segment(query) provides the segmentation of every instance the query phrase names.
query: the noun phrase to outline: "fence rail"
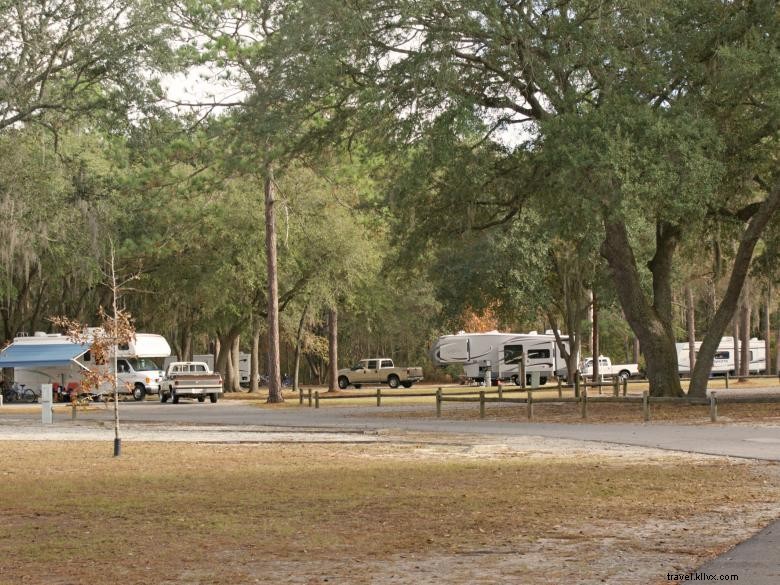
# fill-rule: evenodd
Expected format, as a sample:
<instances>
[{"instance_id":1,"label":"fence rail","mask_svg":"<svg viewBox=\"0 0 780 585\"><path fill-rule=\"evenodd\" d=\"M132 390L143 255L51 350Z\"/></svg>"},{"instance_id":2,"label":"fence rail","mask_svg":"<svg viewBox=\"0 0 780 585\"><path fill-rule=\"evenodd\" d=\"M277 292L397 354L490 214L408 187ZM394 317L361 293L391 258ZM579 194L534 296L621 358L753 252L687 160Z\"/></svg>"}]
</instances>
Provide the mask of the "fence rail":
<instances>
[{"instance_id":1,"label":"fence rail","mask_svg":"<svg viewBox=\"0 0 780 585\"><path fill-rule=\"evenodd\" d=\"M642 396L588 396L587 388L583 388L580 396L557 398L553 397L533 398L533 391L529 391L526 397L520 398L502 398L487 396L486 391L480 391L478 397L469 397L444 395L439 391L436 396L436 409L437 417L441 417L442 403L447 402L474 402L479 403L480 418L485 418L486 405L490 403L525 404L529 422L534 419L534 404L552 404L571 403L580 404L581 419L588 419L588 405L594 403L620 403L624 404L641 403L643 420L648 423L651 419L651 412L650 405L655 404L672 404L709 406L710 420L717 423L717 410L718 404L768 404L775 403L780 404L780 396L736 396L724 398L718 396L716 392L711 392L707 399L701 399L682 397L651 397L647 391L643 391Z\"/></svg>"}]
</instances>

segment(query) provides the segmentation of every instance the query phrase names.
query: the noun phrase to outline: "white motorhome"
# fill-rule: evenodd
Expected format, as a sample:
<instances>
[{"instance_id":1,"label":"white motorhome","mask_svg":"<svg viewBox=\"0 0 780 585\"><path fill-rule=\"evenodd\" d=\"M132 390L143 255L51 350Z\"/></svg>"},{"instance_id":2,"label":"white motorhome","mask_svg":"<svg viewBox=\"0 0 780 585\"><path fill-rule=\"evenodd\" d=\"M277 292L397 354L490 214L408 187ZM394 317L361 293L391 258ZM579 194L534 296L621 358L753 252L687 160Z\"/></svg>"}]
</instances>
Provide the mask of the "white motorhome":
<instances>
[{"instance_id":1,"label":"white motorhome","mask_svg":"<svg viewBox=\"0 0 780 585\"><path fill-rule=\"evenodd\" d=\"M735 343L733 337L722 337L713 360L712 374L735 373ZM749 354L750 358L749 373L761 373L766 371L766 354L765 341L752 337L749 341ZM691 375L689 347L688 342L676 343L678 363L678 371L682 377ZM695 350L698 354L702 341L695 341ZM741 351L741 342L737 341L738 351Z\"/></svg>"},{"instance_id":2,"label":"white motorhome","mask_svg":"<svg viewBox=\"0 0 780 585\"><path fill-rule=\"evenodd\" d=\"M0 367L13 367L15 382L31 388L40 395L40 384L52 384L61 392L80 387L83 372L94 367L109 367L113 364L95 364L91 354L89 342L80 345L65 335L36 332L33 336L18 336L0 355ZM125 346L120 346L117 351L118 392L132 394L136 400L141 400L148 394L158 394L163 374L159 362L170 354L170 347L164 337L157 334L137 333L133 341ZM109 386L100 387L100 393L110 391ZM94 329L87 334L94 334Z\"/></svg>"},{"instance_id":3,"label":"white motorhome","mask_svg":"<svg viewBox=\"0 0 780 585\"><path fill-rule=\"evenodd\" d=\"M566 376L567 364L561 355L556 342L554 333L550 331L540 334L536 332L518 333L492 331L484 333L469 333L463 332L438 338L431 348L430 355L433 362L440 367L458 363L463 365L465 376L472 381L484 381L486 368L490 367L491 379L519 383L520 369L520 357L525 356L526 383L530 383L534 372L538 372L541 385L554 376ZM568 348L568 336L562 336L562 340Z\"/></svg>"}]
</instances>

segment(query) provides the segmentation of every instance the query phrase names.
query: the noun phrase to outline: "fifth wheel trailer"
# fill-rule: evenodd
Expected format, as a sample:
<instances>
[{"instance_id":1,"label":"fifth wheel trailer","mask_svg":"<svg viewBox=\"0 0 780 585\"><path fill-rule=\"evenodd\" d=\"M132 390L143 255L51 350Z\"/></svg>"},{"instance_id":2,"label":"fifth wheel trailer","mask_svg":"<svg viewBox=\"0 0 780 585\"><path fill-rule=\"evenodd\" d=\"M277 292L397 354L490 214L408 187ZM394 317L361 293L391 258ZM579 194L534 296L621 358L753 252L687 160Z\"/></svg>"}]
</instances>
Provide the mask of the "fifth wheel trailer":
<instances>
[{"instance_id":1,"label":"fifth wheel trailer","mask_svg":"<svg viewBox=\"0 0 780 585\"><path fill-rule=\"evenodd\" d=\"M711 373L716 374L735 373L734 337L722 337L714 357ZM766 372L766 354L765 341L752 337L749 341L749 356L750 360L749 373L755 373ZM691 374L689 347L688 342L676 343L678 362L678 372L682 375L687 376ZM695 344L695 350L697 354L702 342L698 340ZM741 352L741 342L738 342L738 346Z\"/></svg>"},{"instance_id":2,"label":"fifth wheel trailer","mask_svg":"<svg viewBox=\"0 0 780 585\"><path fill-rule=\"evenodd\" d=\"M519 333L491 331L484 333L461 333L439 337L430 350L430 356L435 365L442 366L457 364L463 365L465 376L473 381L482 382L489 366L492 380L511 381L519 385L521 355L525 357L526 382L530 383L532 373L539 372L541 385L554 376L566 377L567 365L559 350L554 333L550 331L540 334L535 332ZM560 336L568 351L569 340L568 336Z\"/></svg>"}]
</instances>

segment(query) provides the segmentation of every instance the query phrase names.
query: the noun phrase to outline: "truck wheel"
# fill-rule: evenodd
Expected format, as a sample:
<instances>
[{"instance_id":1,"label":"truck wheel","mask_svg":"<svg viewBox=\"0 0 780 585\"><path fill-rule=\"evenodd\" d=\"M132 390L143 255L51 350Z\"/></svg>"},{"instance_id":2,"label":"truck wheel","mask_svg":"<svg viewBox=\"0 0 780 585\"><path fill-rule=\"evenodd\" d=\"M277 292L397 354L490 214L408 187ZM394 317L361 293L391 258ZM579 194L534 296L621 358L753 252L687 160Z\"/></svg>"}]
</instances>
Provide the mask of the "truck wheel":
<instances>
[{"instance_id":1,"label":"truck wheel","mask_svg":"<svg viewBox=\"0 0 780 585\"><path fill-rule=\"evenodd\" d=\"M356 389L360 389L362 386L362 384L353 384L354 388Z\"/></svg>"},{"instance_id":2,"label":"truck wheel","mask_svg":"<svg viewBox=\"0 0 780 585\"><path fill-rule=\"evenodd\" d=\"M548 380L547 377L540 377L540 385L546 385Z\"/></svg>"},{"instance_id":3,"label":"truck wheel","mask_svg":"<svg viewBox=\"0 0 780 585\"><path fill-rule=\"evenodd\" d=\"M516 385L517 386L521 386L521 379L519 375L514 375L516 376L512 376L511 379L512 383Z\"/></svg>"},{"instance_id":4,"label":"truck wheel","mask_svg":"<svg viewBox=\"0 0 780 585\"><path fill-rule=\"evenodd\" d=\"M411 387L413 383L408 381L404 382L401 382L401 384L404 388L408 388L407 389Z\"/></svg>"},{"instance_id":5,"label":"truck wheel","mask_svg":"<svg viewBox=\"0 0 780 585\"><path fill-rule=\"evenodd\" d=\"M168 399L168 394L161 388L160 387L159 394L159 399L161 403L166 403Z\"/></svg>"},{"instance_id":6,"label":"truck wheel","mask_svg":"<svg viewBox=\"0 0 780 585\"><path fill-rule=\"evenodd\" d=\"M205 401L205 397L204 395L200 395L198 396L197 397L197 401L201 403Z\"/></svg>"},{"instance_id":7,"label":"truck wheel","mask_svg":"<svg viewBox=\"0 0 780 585\"><path fill-rule=\"evenodd\" d=\"M618 375L621 380L626 380L630 378L630 372L627 370L621 370Z\"/></svg>"},{"instance_id":8,"label":"truck wheel","mask_svg":"<svg viewBox=\"0 0 780 585\"><path fill-rule=\"evenodd\" d=\"M146 395L146 390L144 386L140 383L136 383L133 389L132 395L135 401L143 401Z\"/></svg>"},{"instance_id":9,"label":"truck wheel","mask_svg":"<svg viewBox=\"0 0 780 585\"><path fill-rule=\"evenodd\" d=\"M347 377L345 376L340 376L338 379L338 385L341 390L346 389L349 385L349 381Z\"/></svg>"},{"instance_id":10,"label":"truck wheel","mask_svg":"<svg viewBox=\"0 0 780 585\"><path fill-rule=\"evenodd\" d=\"M399 387L400 383L399 377L394 374L391 374L388 378L387 382L390 388L395 389Z\"/></svg>"},{"instance_id":11,"label":"truck wheel","mask_svg":"<svg viewBox=\"0 0 780 585\"><path fill-rule=\"evenodd\" d=\"M175 390L171 390L171 396L173 405L174 404L178 404L179 402L179 397L176 392Z\"/></svg>"},{"instance_id":12,"label":"truck wheel","mask_svg":"<svg viewBox=\"0 0 780 585\"><path fill-rule=\"evenodd\" d=\"M218 399L218 393L211 393L209 396L210 402L213 403L217 403Z\"/></svg>"}]
</instances>

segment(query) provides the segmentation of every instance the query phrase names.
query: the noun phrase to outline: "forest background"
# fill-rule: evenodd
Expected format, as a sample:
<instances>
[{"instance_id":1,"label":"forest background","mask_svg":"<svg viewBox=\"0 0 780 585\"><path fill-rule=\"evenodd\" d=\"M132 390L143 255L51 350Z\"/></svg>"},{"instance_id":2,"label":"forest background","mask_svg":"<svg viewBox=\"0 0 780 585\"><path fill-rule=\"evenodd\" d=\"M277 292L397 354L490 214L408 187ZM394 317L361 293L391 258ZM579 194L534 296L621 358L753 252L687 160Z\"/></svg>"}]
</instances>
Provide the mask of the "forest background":
<instances>
[{"instance_id":1,"label":"forest background","mask_svg":"<svg viewBox=\"0 0 780 585\"><path fill-rule=\"evenodd\" d=\"M777 165L780 97L776 3L763 0L726 2L612 1L423 1L119 0L38 1L0 4L0 326L6 343L22 332L50 331L54 314L94 323L99 307L111 304L104 269L113 248L121 273L136 276L120 298L141 331L163 333L181 358L214 350L228 389L237 389L238 351L252 352L255 371L270 373L272 393L282 371L309 383L334 382L328 364L346 365L364 356L388 356L405 365L424 365L427 379L437 377L426 352L438 335L464 330L562 330L586 354L640 362L656 395L680 395L674 342L704 339L690 392L702 394L717 345L723 335L765 338L769 370L777 371L780 323L776 300L780 176Z\"/></svg>"}]
</instances>

